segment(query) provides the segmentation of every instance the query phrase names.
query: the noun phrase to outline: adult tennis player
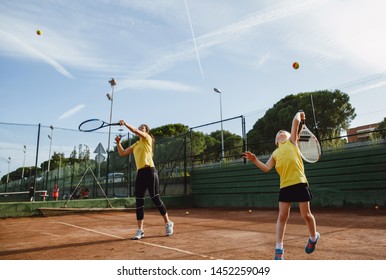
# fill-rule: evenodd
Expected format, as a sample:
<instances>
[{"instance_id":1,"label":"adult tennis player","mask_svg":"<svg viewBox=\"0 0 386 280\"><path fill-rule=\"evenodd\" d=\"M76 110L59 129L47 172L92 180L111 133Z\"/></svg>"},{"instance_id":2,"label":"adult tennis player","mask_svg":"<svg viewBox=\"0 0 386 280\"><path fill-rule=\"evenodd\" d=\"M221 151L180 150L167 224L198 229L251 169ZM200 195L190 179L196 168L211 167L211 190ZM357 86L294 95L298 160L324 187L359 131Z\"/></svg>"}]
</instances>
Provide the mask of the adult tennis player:
<instances>
[{"instance_id":1,"label":"adult tennis player","mask_svg":"<svg viewBox=\"0 0 386 280\"><path fill-rule=\"evenodd\" d=\"M248 151L243 153L243 157L255 164L258 168L265 172L270 171L274 166L280 177L279 212L276 227L276 237L275 260L284 260L284 237L286 226L289 216L292 202L298 202L300 212L308 227L309 237L305 249L306 254L312 253L316 248L320 235L316 230L316 224L315 219L310 209L310 202L312 195L305 173L304 166L298 147L298 137L299 125L302 120L306 120L304 112L298 112L294 117L292 123L291 133L281 129L277 134L275 139L276 149L265 164L260 161L254 154Z\"/></svg>"},{"instance_id":2,"label":"adult tennis player","mask_svg":"<svg viewBox=\"0 0 386 280\"><path fill-rule=\"evenodd\" d=\"M147 125L143 124L137 129L131 125L127 124L124 120L120 120L118 124L126 126L130 131L139 136L139 141L124 150L121 144L121 137L117 136L115 139L120 156L128 156L133 153L137 170L137 174L135 186L136 206L136 215L138 228L133 238L133 239L137 240L144 237L144 232L143 228L144 224L144 206L146 190L148 190L150 197L164 219L165 224L166 236L171 236L173 233L173 229L174 223L170 220L165 206L160 197L159 190L159 182L158 173L155 167L153 159L154 137L150 134L150 130Z\"/></svg>"}]
</instances>

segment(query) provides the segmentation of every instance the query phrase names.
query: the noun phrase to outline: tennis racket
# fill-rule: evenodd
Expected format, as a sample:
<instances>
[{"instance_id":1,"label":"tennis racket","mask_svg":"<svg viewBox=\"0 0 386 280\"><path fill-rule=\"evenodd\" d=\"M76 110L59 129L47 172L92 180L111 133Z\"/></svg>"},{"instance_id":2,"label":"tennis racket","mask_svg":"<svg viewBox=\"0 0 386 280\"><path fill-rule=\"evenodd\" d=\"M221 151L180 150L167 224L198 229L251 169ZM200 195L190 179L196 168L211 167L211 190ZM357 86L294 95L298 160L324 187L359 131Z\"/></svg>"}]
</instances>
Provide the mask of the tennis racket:
<instances>
[{"instance_id":1,"label":"tennis racket","mask_svg":"<svg viewBox=\"0 0 386 280\"><path fill-rule=\"evenodd\" d=\"M90 132L95 131L102 128L110 126L114 126L121 125L118 123L107 123L102 120L98 119L90 119L83 122L79 125L78 129L83 132Z\"/></svg>"},{"instance_id":2,"label":"tennis racket","mask_svg":"<svg viewBox=\"0 0 386 280\"><path fill-rule=\"evenodd\" d=\"M306 162L313 163L317 162L320 158L321 154L321 147L317 138L308 128L306 125L304 120L302 120L299 126L299 133L298 146L302 157Z\"/></svg>"}]
</instances>

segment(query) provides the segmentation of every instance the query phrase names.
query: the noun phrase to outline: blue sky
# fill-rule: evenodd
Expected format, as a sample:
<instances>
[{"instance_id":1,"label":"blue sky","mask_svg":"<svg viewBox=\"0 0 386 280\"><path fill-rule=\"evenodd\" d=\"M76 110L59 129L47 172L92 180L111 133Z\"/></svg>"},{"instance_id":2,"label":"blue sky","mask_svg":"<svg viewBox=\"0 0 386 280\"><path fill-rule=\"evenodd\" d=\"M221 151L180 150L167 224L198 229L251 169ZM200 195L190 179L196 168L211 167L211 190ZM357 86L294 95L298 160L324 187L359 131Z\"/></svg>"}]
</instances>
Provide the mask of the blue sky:
<instances>
[{"instance_id":1,"label":"blue sky","mask_svg":"<svg viewBox=\"0 0 386 280\"><path fill-rule=\"evenodd\" d=\"M223 119L246 115L247 131L269 108L286 95L309 91L338 88L349 94L358 115L352 126L381 121L385 117L386 53L386 39L384 35L386 2L379 0L362 1L356 0L263 1L249 0L238 1L230 0L115 0L68 0L1 0L0 5L0 122L52 125L56 127L76 129L83 120L94 118L109 120L110 106L105 94L112 90L108 81L115 77L113 120L124 119L135 126L146 123L153 127L174 123L181 123L192 127L220 120L219 96L212 91L214 87L221 89ZM294 61L301 63L298 71L291 68ZM35 33L38 28L44 33L40 36Z\"/></svg>"}]
</instances>

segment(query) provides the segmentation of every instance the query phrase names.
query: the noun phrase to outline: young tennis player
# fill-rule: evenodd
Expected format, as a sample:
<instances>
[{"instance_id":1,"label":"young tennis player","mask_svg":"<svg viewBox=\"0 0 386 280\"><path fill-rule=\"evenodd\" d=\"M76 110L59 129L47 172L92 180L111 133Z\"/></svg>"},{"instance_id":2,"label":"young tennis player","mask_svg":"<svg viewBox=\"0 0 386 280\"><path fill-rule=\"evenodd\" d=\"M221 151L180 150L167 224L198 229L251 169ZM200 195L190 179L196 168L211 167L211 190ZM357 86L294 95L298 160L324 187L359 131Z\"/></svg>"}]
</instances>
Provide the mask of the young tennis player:
<instances>
[{"instance_id":1,"label":"young tennis player","mask_svg":"<svg viewBox=\"0 0 386 280\"><path fill-rule=\"evenodd\" d=\"M146 190L148 190L150 196L155 206L157 207L165 222L166 236L171 236L173 233L173 229L174 223L170 220L165 206L160 197L159 190L159 181L158 174L153 161L153 157L154 139L149 132L150 130L148 126L142 123L138 129L128 124L124 120L120 120L118 124L126 126L130 131L139 136L139 141L124 150L120 142L122 137L118 136L115 139L120 156L128 156L133 153L137 170L137 174L135 186L136 206L136 215L138 228L133 238L133 239L137 240L144 237L144 232L143 228L144 222L144 205Z\"/></svg>"},{"instance_id":2,"label":"young tennis player","mask_svg":"<svg viewBox=\"0 0 386 280\"><path fill-rule=\"evenodd\" d=\"M312 198L312 194L308 184L304 169L304 165L297 145L300 121L305 120L305 114L301 111L294 116L292 123L291 133L281 130L276 134L275 143L277 147L265 164L260 161L254 154L248 151L243 153L243 157L247 159L253 163L264 172L270 171L274 166L280 177L279 212L276 227L276 239L275 260L284 260L284 249L283 244L285 231L290 212L291 202L298 202L300 212L308 227L309 237L305 249L306 254L312 253L316 248L320 235L316 230L316 224L315 219L310 209L310 201Z\"/></svg>"}]
</instances>

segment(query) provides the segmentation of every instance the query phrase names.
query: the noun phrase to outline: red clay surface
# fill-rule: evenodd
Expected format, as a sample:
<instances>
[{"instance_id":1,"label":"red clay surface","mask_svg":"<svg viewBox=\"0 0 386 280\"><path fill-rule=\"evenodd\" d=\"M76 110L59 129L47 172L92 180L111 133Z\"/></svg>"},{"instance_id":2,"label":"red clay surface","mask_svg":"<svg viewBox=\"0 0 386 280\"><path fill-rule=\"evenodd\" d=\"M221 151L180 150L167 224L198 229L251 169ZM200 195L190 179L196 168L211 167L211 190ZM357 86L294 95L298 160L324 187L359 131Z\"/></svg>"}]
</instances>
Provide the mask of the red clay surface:
<instances>
[{"instance_id":1,"label":"red clay surface","mask_svg":"<svg viewBox=\"0 0 386 280\"><path fill-rule=\"evenodd\" d=\"M207 260L212 259L235 260L272 260L274 251L277 210L243 209L170 209L168 213L175 224L173 237L166 237L162 218L154 209L145 209L145 238L138 241L131 240L136 228L135 212L108 212L46 217L18 218L0 219L0 259L7 260L156 260ZM315 253L308 255L303 251L307 240L307 228L300 215L298 209L293 208L285 236L285 258L289 260L386 260L386 211L382 209L313 209L317 224L317 230L322 234Z\"/></svg>"}]
</instances>

